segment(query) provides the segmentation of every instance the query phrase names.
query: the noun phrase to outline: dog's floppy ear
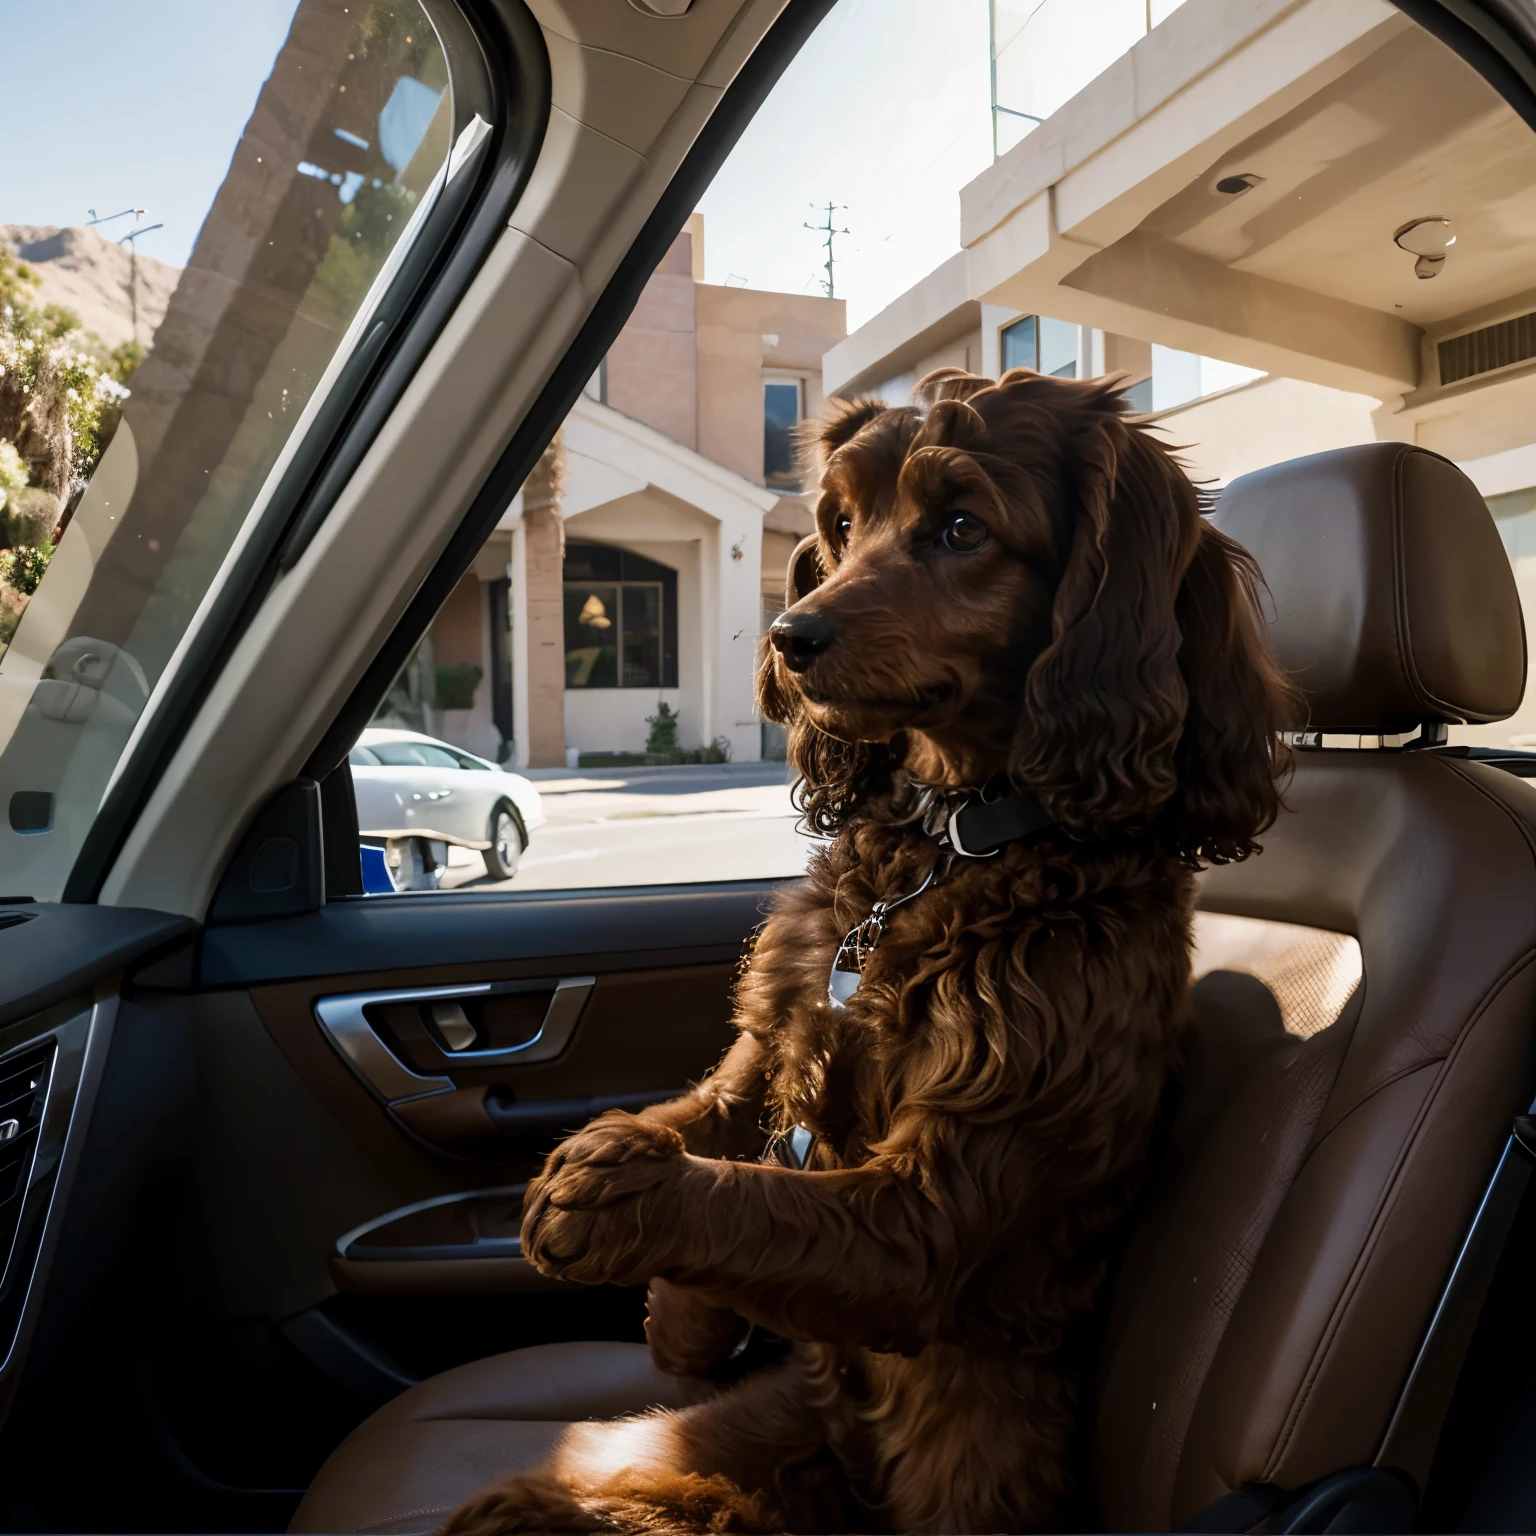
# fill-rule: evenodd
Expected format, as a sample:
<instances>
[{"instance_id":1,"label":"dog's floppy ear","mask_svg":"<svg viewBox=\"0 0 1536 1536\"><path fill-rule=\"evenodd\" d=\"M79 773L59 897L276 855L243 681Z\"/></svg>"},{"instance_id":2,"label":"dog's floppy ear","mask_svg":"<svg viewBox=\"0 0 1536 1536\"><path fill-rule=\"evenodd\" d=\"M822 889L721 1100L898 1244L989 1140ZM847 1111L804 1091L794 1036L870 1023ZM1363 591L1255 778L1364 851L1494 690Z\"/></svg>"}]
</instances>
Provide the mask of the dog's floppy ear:
<instances>
[{"instance_id":1,"label":"dog's floppy ear","mask_svg":"<svg viewBox=\"0 0 1536 1536\"><path fill-rule=\"evenodd\" d=\"M1076 513L1071 545L1053 604L1052 639L1029 670L1011 764L1014 775L1034 790L1063 827L1090 836L1122 822L1149 823L1175 791L1177 745L1187 697L1178 665L1179 638L1173 609L1184 562L1182 527L1199 515L1190 482L1161 473L1151 444L1138 445L1111 405L1091 410L1087 428L1070 434L1067 495Z\"/></svg>"},{"instance_id":2,"label":"dog's floppy ear","mask_svg":"<svg viewBox=\"0 0 1536 1536\"><path fill-rule=\"evenodd\" d=\"M810 479L816 479L832 454L889 408L885 401L871 397L859 397L848 400L833 397L826 400L821 415L804 419L793 429L802 471Z\"/></svg>"},{"instance_id":3,"label":"dog's floppy ear","mask_svg":"<svg viewBox=\"0 0 1536 1536\"><path fill-rule=\"evenodd\" d=\"M1087 427L1072 434L1068 495L1076 516L1072 542L1052 613L1052 639L1030 669L1010 766L1019 782L1033 789L1065 828L1083 835L1163 827L1184 857L1220 860L1244 857L1277 809L1277 731L1287 723L1286 691L1266 649L1254 604L1252 563L1201 518L1199 495L1168 449L1125 421L1108 391L1091 403Z\"/></svg>"},{"instance_id":4,"label":"dog's floppy ear","mask_svg":"<svg viewBox=\"0 0 1536 1536\"><path fill-rule=\"evenodd\" d=\"M1254 838L1272 823L1279 808L1280 779L1290 757L1277 732L1295 727L1300 715L1300 696L1282 673L1268 645L1260 607L1263 579L1247 550L1202 518L1197 546L1185 573L1174 611L1181 636L1179 662L1190 700L1177 754L1178 788L1168 820L1177 847L1208 862L1230 862L1254 852Z\"/></svg>"},{"instance_id":5,"label":"dog's floppy ear","mask_svg":"<svg viewBox=\"0 0 1536 1536\"><path fill-rule=\"evenodd\" d=\"M996 387L995 381L960 368L946 367L929 372L914 387L911 397L913 407L926 412L943 401L965 401L977 394Z\"/></svg>"}]
</instances>

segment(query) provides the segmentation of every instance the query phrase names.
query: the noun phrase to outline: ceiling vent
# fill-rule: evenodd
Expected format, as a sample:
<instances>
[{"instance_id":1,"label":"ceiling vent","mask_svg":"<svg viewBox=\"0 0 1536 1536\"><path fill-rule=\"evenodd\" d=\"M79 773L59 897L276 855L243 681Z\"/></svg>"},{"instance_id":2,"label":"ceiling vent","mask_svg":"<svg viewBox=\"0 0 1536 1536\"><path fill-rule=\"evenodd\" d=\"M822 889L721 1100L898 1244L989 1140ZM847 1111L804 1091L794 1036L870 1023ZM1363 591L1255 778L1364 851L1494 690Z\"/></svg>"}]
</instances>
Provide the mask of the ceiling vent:
<instances>
[{"instance_id":1,"label":"ceiling vent","mask_svg":"<svg viewBox=\"0 0 1536 1536\"><path fill-rule=\"evenodd\" d=\"M1438 343L1439 383L1444 386L1536 358L1536 312L1532 312Z\"/></svg>"}]
</instances>

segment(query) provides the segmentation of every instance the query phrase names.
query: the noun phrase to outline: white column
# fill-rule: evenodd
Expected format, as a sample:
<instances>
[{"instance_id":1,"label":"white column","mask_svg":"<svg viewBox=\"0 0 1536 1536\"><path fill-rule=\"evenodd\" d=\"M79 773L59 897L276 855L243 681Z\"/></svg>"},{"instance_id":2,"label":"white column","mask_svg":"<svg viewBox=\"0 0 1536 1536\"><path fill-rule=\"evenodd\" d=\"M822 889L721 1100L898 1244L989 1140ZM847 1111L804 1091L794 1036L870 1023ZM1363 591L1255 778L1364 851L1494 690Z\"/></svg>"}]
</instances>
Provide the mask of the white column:
<instances>
[{"instance_id":1,"label":"white column","mask_svg":"<svg viewBox=\"0 0 1536 1536\"><path fill-rule=\"evenodd\" d=\"M702 719L700 723L700 743L706 746L719 732L719 693L723 657L721 641L722 615L721 564L728 556L720 522L711 522L699 542Z\"/></svg>"},{"instance_id":2,"label":"white column","mask_svg":"<svg viewBox=\"0 0 1536 1536\"><path fill-rule=\"evenodd\" d=\"M1105 333L1100 328L1079 327L1079 351L1078 378L1096 378L1105 374Z\"/></svg>"},{"instance_id":3,"label":"white column","mask_svg":"<svg viewBox=\"0 0 1536 1536\"><path fill-rule=\"evenodd\" d=\"M714 735L724 735L730 743L732 761L759 761L761 753L761 732L755 705L755 667L761 620L762 513L735 516L721 525L719 537L721 593L719 631L719 690Z\"/></svg>"}]
</instances>

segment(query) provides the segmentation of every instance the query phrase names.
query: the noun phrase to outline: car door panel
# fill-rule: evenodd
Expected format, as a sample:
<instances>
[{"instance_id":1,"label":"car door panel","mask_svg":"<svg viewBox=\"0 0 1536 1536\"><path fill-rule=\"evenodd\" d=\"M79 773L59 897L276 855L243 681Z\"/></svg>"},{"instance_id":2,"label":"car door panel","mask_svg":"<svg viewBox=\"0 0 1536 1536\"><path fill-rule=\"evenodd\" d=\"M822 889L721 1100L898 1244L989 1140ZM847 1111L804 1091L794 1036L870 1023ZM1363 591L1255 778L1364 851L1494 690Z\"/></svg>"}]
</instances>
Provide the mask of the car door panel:
<instances>
[{"instance_id":1,"label":"car door panel","mask_svg":"<svg viewBox=\"0 0 1536 1536\"><path fill-rule=\"evenodd\" d=\"M550 956L579 961L582 972L632 968L642 956L673 965L735 961L744 940L763 920L774 882L740 881L608 890L378 897L330 903L318 912L267 922L210 928L200 937L197 983L202 988L246 987L305 978L384 974L429 969L451 981L480 979L473 968L503 961L542 963L547 975Z\"/></svg>"},{"instance_id":2,"label":"car door panel","mask_svg":"<svg viewBox=\"0 0 1536 1536\"><path fill-rule=\"evenodd\" d=\"M422 1033L406 1042L397 1017L417 1011L409 1002L378 1008L380 1030L393 1057L404 1056L411 1081L397 1081L395 1090L375 1088L346 1058L315 1016L318 1002L339 994L445 990L457 983L554 982L572 969L557 959L349 975L253 988L251 999L273 1037L297 1069L323 1086L326 1099L361 1099L382 1107L407 1133L483 1159L512 1161L526 1175L563 1131L578 1128L600 1102L633 1107L673 1096L712 1065L730 1042L729 1007L736 962L615 970L597 975L564 1051L553 1061L524 1066L456 1061ZM500 1102L494 1112L485 1105L488 1095Z\"/></svg>"},{"instance_id":3,"label":"car door panel","mask_svg":"<svg viewBox=\"0 0 1536 1536\"><path fill-rule=\"evenodd\" d=\"M715 1064L731 1040L731 990L745 945L763 917L771 881L611 892L378 897L335 901L305 916L210 927L171 958L144 965L129 982L135 1009L178 1021L194 1044L202 1100L199 1113L200 1220L219 1282L206 1299L219 1334L243 1319L262 1318L362 1411L372 1399L355 1389L361 1360L428 1358L437 1366L523 1338L639 1336L639 1297L605 1288L551 1287L515 1251L522 1190L558 1137L606 1107L637 1108L672 1096ZM316 1003L345 994L456 993L486 987L523 1011L505 1027L536 1034L559 981L591 980L562 1048L552 1059L524 1064L457 1060L428 1024L411 1031L398 1017L417 1003L388 1003L379 1034L401 1071L425 1078L425 1090L392 1101L355 1068L317 1017ZM474 1297L504 1297L514 1312L474 1334L449 1318Z\"/></svg>"},{"instance_id":4,"label":"car door panel","mask_svg":"<svg viewBox=\"0 0 1536 1536\"><path fill-rule=\"evenodd\" d=\"M164 1507L164 1440L217 1482L273 1491L302 1487L328 1449L371 1409L420 1376L501 1349L562 1339L641 1338L643 1291L549 1283L515 1249L522 1190L557 1134L611 1103L632 1107L669 1095L709 1069L730 1040L730 987L771 887L769 883L611 893L363 898L333 901L319 913L194 929L181 920L95 908L48 909L56 976L27 995L53 995L67 980L68 935L93 919L121 926L118 941L92 934L94 954L113 958L123 988L94 1119L82 1127L86 1152L63 1227L34 1357L25 1363L26 1416L12 1443L45 1462L50 1428L69 1422L85 1434L134 1423L114 1454L115 1500ZM452 1068L453 1090L387 1106L344 1060L315 1018L316 999L350 991L529 982L535 1000L571 975L593 979L565 1049L552 1061L508 1069ZM28 926L42 932L45 915L0 932L0 952ZM485 1102L494 1092L512 1114L497 1125ZM96 1382L83 1407L76 1382ZM81 1284L58 1283L61 1266Z\"/></svg>"}]
</instances>

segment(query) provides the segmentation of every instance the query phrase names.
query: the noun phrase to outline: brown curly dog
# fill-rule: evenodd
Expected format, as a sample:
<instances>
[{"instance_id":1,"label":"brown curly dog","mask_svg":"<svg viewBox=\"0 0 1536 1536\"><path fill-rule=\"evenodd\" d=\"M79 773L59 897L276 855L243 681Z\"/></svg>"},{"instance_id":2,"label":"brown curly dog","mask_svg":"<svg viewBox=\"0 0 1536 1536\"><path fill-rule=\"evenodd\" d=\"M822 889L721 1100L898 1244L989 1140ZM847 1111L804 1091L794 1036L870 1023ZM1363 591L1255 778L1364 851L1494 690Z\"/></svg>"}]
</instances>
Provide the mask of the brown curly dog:
<instances>
[{"instance_id":1,"label":"brown curly dog","mask_svg":"<svg viewBox=\"0 0 1536 1536\"><path fill-rule=\"evenodd\" d=\"M1169 451L1129 418L1115 385L1009 372L998 382L947 369L925 378L906 408L859 399L817 424L810 445L822 471L816 543L795 561L798 600L769 635L758 677L763 714L786 724L809 825L832 840L801 883L780 892L738 986L737 1041L711 1076L681 1100L639 1114L607 1113L558 1148L527 1195L523 1250L543 1272L586 1283L652 1281L651 1350L676 1374L716 1373L754 1325L745 1359L768 1357L691 1408L571 1427L549 1471L507 1480L469 1501L447 1524L456 1536L522 1531L1026 1531L1070 1520L1085 1367L1118 1230L1138 1185L1188 991L1193 875L1200 862L1243 859L1275 815L1289 695L1265 648L1249 558L1202 519L1200 497ZM978 802L1023 818L990 857L961 857L944 834L950 812ZM843 939L883 901L892 909L840 957L841 1002L828 994Z\"/></svg>"}]
</instances>

